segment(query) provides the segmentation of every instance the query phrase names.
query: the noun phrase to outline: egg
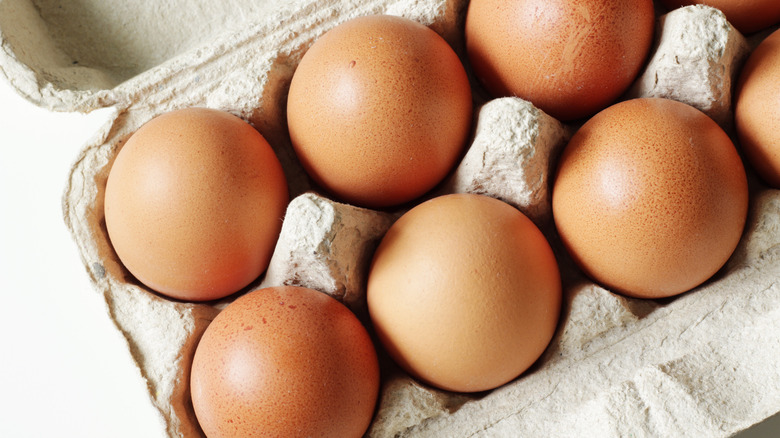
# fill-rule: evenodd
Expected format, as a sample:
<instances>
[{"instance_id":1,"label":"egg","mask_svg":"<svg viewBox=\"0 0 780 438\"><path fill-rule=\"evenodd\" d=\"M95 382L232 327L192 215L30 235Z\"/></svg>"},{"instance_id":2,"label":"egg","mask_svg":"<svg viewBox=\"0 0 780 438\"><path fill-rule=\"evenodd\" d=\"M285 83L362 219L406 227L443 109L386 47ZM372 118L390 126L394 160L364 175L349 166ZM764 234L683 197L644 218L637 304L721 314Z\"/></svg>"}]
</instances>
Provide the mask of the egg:
<instances>
[{"instance_id":1,"label":"egg","mask_svg":"<svg viewBox=\"0 0 780 438\"><path fill-rule=\"evenodd\" d=\"M706 5L717 8L723 12L729 22L741 32L749 34L766 28L780 22L780 2L776 0L661 0L661 3L670 10L684 6L697 4Z\"/></svg>"},{"instance_id":2,"label":"egg","mask_svg":"<svg viewBox=\"0 0 780 438\"><path fill-rule=\"evenodd\" d=\"M564 149L554 182L552 199L554 220L562 241L575 261L587 275L608 288L632 297L657 298L673 296L691 289L707 280L721 268L733 252L741 236L747 215L748 191L745 170L733 144L724 131L711 119L695 108L672 100L646 98L621 102L598 113L579 129Z\"/></svg>"},{"instance_id":3,"label":"egg","mask_svg":"<svg viewBox=\"0 0 780 438\"><path fill-rule=\"evenodd\" d=\"M282 286L262 289L250 292L231 303L211 322L199 342L193 359L191 375L191 397L198 423L209 438L270 436L283 437L361 437L367 429L372 418L379 390L379 368L376 353L368 333L351 311L330 296L312 289L292 286Z\"/></svg>"},{"instance_id":4,"label":"egg","mask_svg":"<svg viewBox=\"0 0 780 438\"><path fill-rule=\"evenodd\" d=\"M104 208L106 226L111 244L121 262L134 277L153 290L172 298L193 301L213 300L236 292L258 277L267 267L281 228L282 219L289 198L287 184L280 163L267 141L250 125L232 114L206 108L188 108L160 115L143 125L124 144L110 169L105 189Z\"/></svg>"},{"instance_id":5,"label":"egg","mask_svg":"<svg viewBox=\"0 0 780 438\"><path fill-rule=\"evenodd\" d=\"M515 96L525 99L555 118L567 121L589 116L611 104L627 89L638 75L648 55L654 32L654 8L651 0L624 1L604 0L473 0L469 3L465 27L465 34L468 57L477 78L494 97Z\"/></svg>"},{"instance_id":6,"label":"egg","mask_svg":"<svg viewBox=\"0 0 780 438\"><path fill-rule=\"evenodd\" d=\"M489 197L471 194L452 194L431 199L409 210L389 229L375 252L368 276L367 299L370 317L378 338L391 357L404 369L422 382L450 391L471 392L493 389L515 378L531 366L543 353L555 331L561 307L561 283L557 262L545 237L527 217L510 205Z\"/></svg>"},{"instance_id":7,"label":"egg","mask_svg":"<svg viewBox=\"0 0 780 438\"><path fill-rule=\"evenodd\" d=\"M339 199L357 205L376 208L394 206L414 199L429 191L445 177L460 156L471 127L472 103L470 87L464 68L456 54L443 38L422 24L404 18L384 15L360 17L337 26L318 39L304 55L293 76L288 94L287 111L289 133L296 153L303 167L317 184Z\"/></svg>"},{"instance_id":8,"label":"egg","mask_svg":"<svg viewBox=\"0 0 780 438\"><path fill-rule=\"evenodd\" d=\"M764 181L775 188L780 188L780 29L762 41L750 56L741 73L735 93L735 123L741 147L750 163Z\"/></svg>"}]
</instances>

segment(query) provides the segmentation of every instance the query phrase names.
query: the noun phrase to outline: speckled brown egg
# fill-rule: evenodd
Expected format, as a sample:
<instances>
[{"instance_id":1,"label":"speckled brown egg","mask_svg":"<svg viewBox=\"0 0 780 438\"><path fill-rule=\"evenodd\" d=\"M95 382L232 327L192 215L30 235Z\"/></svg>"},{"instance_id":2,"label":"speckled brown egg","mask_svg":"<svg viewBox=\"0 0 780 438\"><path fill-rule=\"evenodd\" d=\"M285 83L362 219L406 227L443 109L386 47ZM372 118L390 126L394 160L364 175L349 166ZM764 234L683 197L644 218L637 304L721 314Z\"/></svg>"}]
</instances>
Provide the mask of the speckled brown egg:
<instances>
[{"instance_id":1,"label":"speckled brown egg","mask_svg":"<svg viewBox=\"0 0 780 438\"><path fill-rule=\"evenodd\" d=\"M764 181L773 187L780 188L780 30L774 32L755 49L742 70L735 94L735 123L741 147L750 163Z\"/></svg>"},{"instance_id":2,"label":"speckled brown egg","mask_svg":"<svg viewBox=\"0 0 780 438\"><path fill-rule=\"evenodd\" d=\"M588 116L608 106L626 90L637 76L649 52L654 30L654 11L652 0L621 1L607 0L472 0L469 5L465 28L466 46L471 65L478 79L493 96L517 96L529 101L552 116L565 121Z\"/></svg>"},{"instance_id":3,"label":"speckled brown egg","mask_svg":"<svg viewBox=\"0 0 780 438\"><path fill-rule=\"evenodd\" d=\"M752 33L766 28L776 23L780 22L780 1L776 0L661 0L662 4L671 10L679 7L697 4L712 6L722 11L726 17L728 21L742 33Z\"/></svg>"},{"instance_id":4,"label":"speckled brown egg","mask_svg":"<svg viewBox=\"0 0 780 438\"><path fill-rule=\"evenodd\" d=\"M209 325L197 346L191 371L191 397L198 421L208 438L225 437L360 437L367 429L372 418L379 388L379 372L377 356L368 334L354 314L343 305L326 294L307 288L288 286L262 289L248 293L227 306Z\"/></svg>"},{"instance_id":5,"label":"speckled brown egg","mask_svg":"<svg viewBox=\"0 0 780 438\"><path fill-rule=\"evenodd\" d=\"M563 151L553 189L553 214L561 239L574 259L586 274L612 290L634 297L647 298L669 297L689 290L707 280L721 268L733 252L741 236L747 215L748 193L745 171L734 146L723 130L705 114L686 104L664 99L634 99L617 104L600 112L579 129Z\"/></svg>"},{"instance_id":6,"label":"speckled brown egg","mask_svg":"<svg viewBox=\"0 0 780 438\"><path fill-rule=\"evenodd\" d=\"M537 360L546 348L556 328L561 304L561 284L557 262L545 237L531 221L515 208L499 200L475 194L456 194L438 197L418 205L402 216L387 232L375 253L368 278L367 298L370 316L378 337L392 358L409 373L424 382L449 391L470 392L493 389L517 377Z\"/></svg>"},{"instance_id":7,"label":"speckled brown egg","mask_svg":"<svg viewBox=\"0 0 780 438\"><path fill-rule=\"evenodd\" d=\"M454 165L464 145L471 126L472 102L469 82L460 60L444 39L424 25L404 18L391 16L368 16L353 19L334 28L319 38L305 54L295 72L289 90L287 111L289 132L298 157L312 179L336 197L354 204L371 207L385 207L400 204L421 196L441 181Z\"/></svg>"},{"instance_id":8,"label":"speckled brown egg","mask_svg":"<svg viewBox=\"0 0 780 438\"><path fill-rule=\"evenodd\" d=\"M110 241L123 265L141 282L152 289L173 298L195 301L214 300L236 292L258 277L267 267L281 228L282 219L289 197L286 181L280 163L267 141L250 125L232 114L206 108L189 108L161 115L146 123L131 136L119 152L110 170L105 191L105 219Z\"/></svg>"}]
</instances>

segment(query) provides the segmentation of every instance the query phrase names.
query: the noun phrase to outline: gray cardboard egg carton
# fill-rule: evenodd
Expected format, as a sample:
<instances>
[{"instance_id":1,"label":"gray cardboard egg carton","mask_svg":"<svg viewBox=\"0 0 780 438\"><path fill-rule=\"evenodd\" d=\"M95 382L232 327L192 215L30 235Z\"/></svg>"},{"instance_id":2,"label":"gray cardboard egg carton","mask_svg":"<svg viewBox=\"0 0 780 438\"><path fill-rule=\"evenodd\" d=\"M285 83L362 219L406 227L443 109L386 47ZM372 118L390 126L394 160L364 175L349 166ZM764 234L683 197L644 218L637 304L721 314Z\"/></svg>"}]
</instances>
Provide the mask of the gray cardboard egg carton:
<instances>
[{"instance_id":1,"label":"gray cardboard egg carton","mask_svg":"<svg viewBox=\"0 0 780 438\"><path fill-rule=\"evenodd\" d=\"M345 302L365 321L364 285L367 265L377 241L402 211L378 212L339 203L313 193L290 148L284 116L287 89L298 60L317 37L332 27L354 16L383 13L405 16L430 26L463 55L462 23L468 3L464 0L309 0L256 2L192 0L141 2L0 0L0 72L25 97L43 107L60 111L86 111L111 106L116 115L76 156L63 196L64 215L99 297L127 343L169 436L200 437L188 394L189 364L199 337L210 321L233 297L215 303L195 304L170 301L141 286L122 266L108 242L102 208L106 177L115 155L132 132L155 115L187 106L205 106L229 111L252 123L273 145L285 168L293 198L268 272L247 289L269 285L294 284L316 288ZM545 232L559 255L565 287L562 317L556 335L539 361L520 378L495 390L477 394L454 394L422 386L385 359L380 403L368 436L729 436L780 411L780 193L751 178L751 210L743 239L732 258L714 278L692 291L670 300L646 301L618 296L584 279L561 250L552 227L547 180L557 155L576 127L564 125L516 97L491 100L475 90L475 128L468 153L452 175L432 195L453 192L481 193L501 199L526 212ZM746 39L727 23L721 13L706 7L689 7L658 17L655 45L646 69L625 97L649 96L673 98L698 107L733 134L730 91L741 63L769 30Z\"/></svg>"}]
</instances>

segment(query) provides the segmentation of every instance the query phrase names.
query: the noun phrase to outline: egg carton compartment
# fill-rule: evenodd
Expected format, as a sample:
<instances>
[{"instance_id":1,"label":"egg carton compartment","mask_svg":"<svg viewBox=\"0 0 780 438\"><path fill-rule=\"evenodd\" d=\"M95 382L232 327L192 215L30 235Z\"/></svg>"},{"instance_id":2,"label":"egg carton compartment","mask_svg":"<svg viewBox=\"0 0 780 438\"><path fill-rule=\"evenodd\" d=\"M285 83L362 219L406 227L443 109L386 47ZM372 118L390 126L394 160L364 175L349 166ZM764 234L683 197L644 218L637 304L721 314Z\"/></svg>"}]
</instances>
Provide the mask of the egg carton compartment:
<instances>
[{"instance_id":1,"label":"egg carton compartment","mask_svg":"<svg viewBox=\"0 0 780 438\"><path fill-rule=\"evenodd\" d=\"M198 304L173 301L154 293L134 279L120 263L108 240L103 213L103 193L113 159L131 134L155 115L190 106L204 106L231 112L250 122L269 140L283 164L293 197L268 272L244 290L290 283L314 288L337 297L365 320L365 275L374 246L402 211L382 212L346 205L316 193L297 162L286 131L286 93L297 62L317 37L336 25L356 16L385 13L404 16L432 27L462 55L462 29L467 0L399 0L259 2L184 0L130 2L20 0L0 2L0 72L27 98L48 109L86 111L110 105L117 116L85 146L73 165L63 198L64 215L87 270L108 313L124 336L169 436L201 436L188 394L190 364L199 338L212 319L236 296L212 303ZM478 193L502 199L523 211L543 229L558 255L564 284L563 312L556 335L538 363L514 381L492 391L475 394L449 393L420 384L387 360L383 359L380 399L368 436L625 436L729 436L780 411L780 287L780 192L751 179L750 213L743 237L731 260L715 277L692 291L670 300L639 300L617 295L589 281L573 266L560 245L551 222L548 179L557 154L578 126L563 124L518 98L487 99L475 84L475 131L460 165L430 196L456 192ZM669 13L658 10L656 41L645 69L624 98L647 96L670 98L688 103L707 113L732 135L731 88L742 62L768 31L746 38L732 28L717 9L689 6Z\"/></svg>"}]
</instances>

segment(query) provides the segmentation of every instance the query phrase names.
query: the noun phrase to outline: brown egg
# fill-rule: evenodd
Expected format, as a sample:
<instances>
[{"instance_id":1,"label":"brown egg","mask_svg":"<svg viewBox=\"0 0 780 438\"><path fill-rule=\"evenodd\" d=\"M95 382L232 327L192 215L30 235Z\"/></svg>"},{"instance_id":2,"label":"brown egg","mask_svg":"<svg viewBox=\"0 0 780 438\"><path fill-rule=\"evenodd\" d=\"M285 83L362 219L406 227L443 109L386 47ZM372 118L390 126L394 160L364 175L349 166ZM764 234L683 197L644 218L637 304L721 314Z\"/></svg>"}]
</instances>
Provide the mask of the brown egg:
<instances>
[{"instance_id":1,"label":"brown egg","mask_svg":"<svg viewBox=\"0 0 780 438\"><path fill-rule=\"evenodd\" d=\"M684 6L698 4L711 6L721 10L724 14L729 22L742 33L750 33L758 31L780 22L780 1L776 0L661 0L661 3L670 10Z\"/></svg>"},{"instance_id":2,"label":"brown egg","mask_svg":"<svg viewBox=\"0 0 780 438\"><path fill-rule=\"evenodd\" d=\"M282 218L289 198L286 181L280 163L266 140L246 122L228 113L209 109L191 108L164 114L148 122L132 135L120 151L110 171L105 192L105 220L111 243L122 263L137 279L152 289L173 298L196 301L217 299L238 291L260 275L267 267L281 227Z\"/></svg>"},{"instance_id":3,"label":"brown egg","mask_svg":"<svg viewBox=\"0 0 780 438\"><path fill-rule=\"evenodd\" d=\"M563 151L553 189L553 212L556 225L562 240L574 259L586 274L607 287L630 296L645 298L669 297L686 291L704 282L723 266L734 250L741 236L747 213L748 193L745 171L734 146L722 129L706 115L686 104L664 99L635 99L616 104L599 113L579 129Z\"/></svg>"},{"instance_id":4,"label":"brown egg","mask_svg":"<svg viewBox=\"0 0 780 438\"><path fill-rule=\"evenodd\" d=\"M652 0L625 1L603 0L472 0L469 5L465 28L466 45L470 61L477 78L493 96L517 96L529 101L547 113L561 120L571 120L590 115L608 106L626 90L637 76L649 52L654 30L654 12Z\"/></svg>"},{"instance_id":5,"label":"brown egg","mask_svg":"<svg viewBox=\"0 0 780 438\"><path fill-rule=\"evenodd\" d=\"M351 20L327 32L307 51L295 73L289 90L287 111L290 136L299 159L313 180L342 200L363 206L382 207L400 204L418 197L433 188L452 168L460 154L470 129L472 104L469 82L459 59L443 38L423 25L401 17L385 16L369 16Z\"/></svg>"},{"instance_id":6,"label":"brown egg","mask_svg":"<svg viewBox=\"0 0 780 438\"><path fill-rule=\"evenodd\" d=\"M379 388L379 370L377 356L367 332L351 311L326 294L307 288L289 286L262 289L246 294L229 305L209 325L197 347L191 372L191 396L198 422L208 437L251 437L262 436L285 437L360 437L367 429L372 418Z\"/></svg>"},{"instance_id":7,"label":"brown egg","mask_svg":"<svg viewBox=\"0 0 780 438\"><path fill-rule=\"evenodd\" d=\"M774 188L780 188L780 30L773 33L760 44L751 55L742 71L735 94L735 123L742 149L749 161L763 179Z\"/></svg>"},{"instance_id":8,"label":"brown egg","mask_svg":"<svg viewBox=\"0 0 780 438\"><path fill-rule=\"evenodd\" d=\"M418 205L401 217L389 230L375 253L369 274L367 297L370 315L378 337L392 358L409 373L424 382L446 390L468 392L492 389L517 377L538 359L549 343L557 325L561 303L561 285L557 262L546 239L529 219L510 205L489 197L470 194L455 194L435 198Z\"/></svg>"}]
</instances>

